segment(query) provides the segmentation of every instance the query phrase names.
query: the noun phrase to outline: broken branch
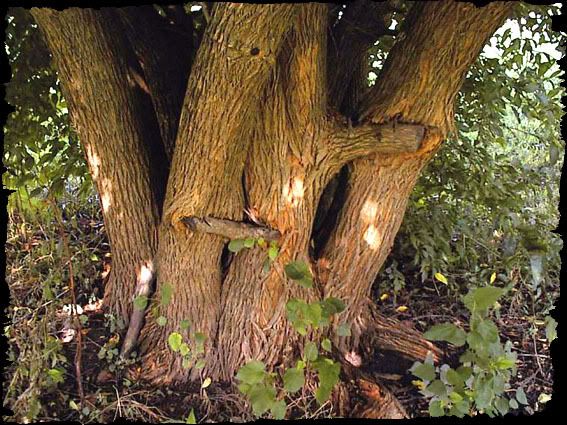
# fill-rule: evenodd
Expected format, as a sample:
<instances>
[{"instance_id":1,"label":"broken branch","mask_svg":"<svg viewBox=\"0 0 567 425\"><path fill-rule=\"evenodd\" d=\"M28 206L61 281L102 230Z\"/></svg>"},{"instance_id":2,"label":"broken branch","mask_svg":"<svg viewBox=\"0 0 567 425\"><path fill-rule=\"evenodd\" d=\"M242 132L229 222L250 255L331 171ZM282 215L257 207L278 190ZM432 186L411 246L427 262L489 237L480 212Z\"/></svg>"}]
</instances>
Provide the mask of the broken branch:
<instances>
[{"instance_id":1,"label":"broken branch","mask_svg":"<svg viewBox=\"0 0 567 425\"><path fill-rule=\"evenodd\" d=\"M180 220L192 231L197 231L211 234L215 234L231 240L238 239L246 239L250 238L257 239L262 238L268 241L278 241L282 234L277 230L271 229L267 227L240 222L210 217L201 218L195 217L185 217Z\"/></svg>"},{"instance_id":2,"label":"broken branch","mask_svg":"<svg viewBox=\"0 0 567 425\"><path fill-rule=\"evenodd\" d=\"M341 164L343 164L362 157L374 154L391 154L412 153L418 150L424 138L425 132L425 127L421 125L392 122L376 125L370 123L355 127L347 127L342 131L336 132L330 142L335 150Z\"/></svg>"}]
</instances>

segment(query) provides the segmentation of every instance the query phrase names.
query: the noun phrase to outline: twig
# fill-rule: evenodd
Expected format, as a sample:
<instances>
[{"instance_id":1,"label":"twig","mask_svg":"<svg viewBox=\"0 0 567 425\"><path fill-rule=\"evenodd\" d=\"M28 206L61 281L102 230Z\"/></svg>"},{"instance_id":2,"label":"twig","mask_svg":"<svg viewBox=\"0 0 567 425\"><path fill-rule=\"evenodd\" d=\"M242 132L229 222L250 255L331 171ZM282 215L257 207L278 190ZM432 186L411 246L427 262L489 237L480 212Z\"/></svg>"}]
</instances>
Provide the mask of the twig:
<instances>
[{"instance_id":1,"label":"twig","mask_svg":"<svg viewBox=\"0 0 567 425\"><path fill-rule=\"evenodd\" d=\"M84 392L82 382L82 375L81 371L82 359L82 326L78 317L76 307L76 301L74 275L71 256L67 238L65 234L61 213L55 201L50 196L48 199L52 204L59 227L59 231L65 253L68 258L69 280L69 289L71 293L72 305L71 309L74 325L77 331L77 346L74 359L77 385L77 388L82 406L84 402Z\"/></svg>"}]
</instances>

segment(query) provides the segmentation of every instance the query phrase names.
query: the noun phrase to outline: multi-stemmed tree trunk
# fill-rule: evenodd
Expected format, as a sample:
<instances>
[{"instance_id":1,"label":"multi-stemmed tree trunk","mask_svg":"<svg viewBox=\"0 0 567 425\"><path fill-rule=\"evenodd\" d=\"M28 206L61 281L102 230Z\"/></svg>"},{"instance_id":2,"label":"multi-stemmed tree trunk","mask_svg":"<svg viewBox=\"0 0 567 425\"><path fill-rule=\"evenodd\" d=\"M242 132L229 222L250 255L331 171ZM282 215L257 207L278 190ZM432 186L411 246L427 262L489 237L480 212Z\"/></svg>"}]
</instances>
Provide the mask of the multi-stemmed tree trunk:
<instances>
[{"instance_id":1,"label":"multi-stemmed tree trunk","mask_svg":"<svg viewBox=\"0 0 567 425\"><path fill-rule=\"evenodd\" d=\"M130 340L139 340L149 378L157 382L184 381L193 374L167 346L167 336L187 319L191 328L181 331L189 340L201 332L206 338L206 373L229 381L244 362L256 358L273 367L300 346L285 316L285 304L292 296L312 300L330 296L342 299L348 307L339 319L352 327L352 337L331 336L340 352L359 352L363 338L387 327L378 322L368 300L372 284L387 256L400 226L411 190L422 169L452 128L454 99L469 68L493 32L504 22L512 4L498 1L482 7L450 1L412 3L398 31L388 30L394 12L400 21L404 13L397 2L373 3L361 0L342 8L324 3L257 5L216 3L207 17L204 33L180 7L166 7L160 16L152 6L117 9L31 10L50 47L75 128L83 144L94 181L99 192L113 256L112 272L106 288L105 305L130 322ZM279 254L268 270L264 270L265 249L244 250L231 258L226 255L227 233L220 228L186 225L209 217L247 223L279 231ZM172 302L158 307L168 323L160 327L149 314L138 339L140 316L132 315L135 292L142 293L154 284L157 300L164 286L174 289ZM367 50L381 37L395 34L395 43L374 86L367 87ZM297 259L309 263L316 280L314 289L305 289L285 277L284 265ZM343 169L340 184L335 177Z\"/></svg>"}]
</instances>

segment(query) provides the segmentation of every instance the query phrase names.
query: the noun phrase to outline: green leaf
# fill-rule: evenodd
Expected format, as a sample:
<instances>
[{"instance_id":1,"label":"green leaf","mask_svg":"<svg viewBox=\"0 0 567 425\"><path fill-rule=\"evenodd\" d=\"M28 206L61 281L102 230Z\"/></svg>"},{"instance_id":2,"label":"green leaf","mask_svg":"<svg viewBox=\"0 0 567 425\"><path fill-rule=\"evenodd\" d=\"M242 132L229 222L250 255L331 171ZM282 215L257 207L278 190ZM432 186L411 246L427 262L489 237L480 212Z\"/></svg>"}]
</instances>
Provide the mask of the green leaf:
<instances>
[{"instance_id":1,"label":"green leaf","mask_svg":"<svg viewBox=\"0 0 567 425\"><path fill-rule=\"evenodd\" d=\"M248 362L247 364L240 368L236 376L236 378L242 382L246 383L251 385L261 383L264 379L266 374L264 362L253 360L255 361Z\"/></svg>"},{"instance_id":2,"label":"green leaf","mask_svg":"<svg viewBox=\"0 0 567 425\"><path fill-rule=\"evenodd\" d=\"M295 280L299 280L304 278L305 276L310 275L310 270L308 266L305 262L301 261L294 261L289 263L285 266L285 270L286 274L290 279Z\"/></svg>"},{"instance_id":3,"label":"green leaf","mask_svg":"<svg viewBox=\"0 0 567 425\"><path fill-rule=\"evenodd\" d=\"M234 239L229 242L228 246L228 250L234 253L237 253L241 251L245 246L245 241L242 239Z\"/></svg>"},{"instance_id":4,"label":"green leaf","mask_svg":"<svg viewBox=\"0 0 567 425\"><path fill-rule=\"evenodd\" d=\"M189 354L190 350L188 344L183 342L183 344L182 342L179 348L179 351L182 356L185 356Z\"/></svg>"},{"instance_id":5,"label":"green leaf","mask_svg":"<svg viewBox=\"0 0 567 425\"><path fill-rule=\"evenodd\" d=\"M305 346L304 353L306 361L307 360L312 362L316 360L318 356L318 350L317 345L313 342L308 342Z\"/></svg>"},{"instance_id":6,"label":"green leaf","mask_svg":"<svg viewBox=\"0 0 567 425\"><path fill-rule=\"evenodd\" d=\"M476 311L483 311L488 309L494 306L495 302L503 295L504 291L502 288L492 287L482 287L471 290L464 298L465 305L471 312Z\"/></svg>"},{"instance_id":7,"label":"green leaf","mask_svg":"<svg viewBox=\"0 0 567 425\"><path fill-rule=\"evenodd\" d=\"M434 380L436 375L435 368L432 364L416 362L410 370L413 375L417 377L423 381L430 381Z\"/></svg>"},{"instance_id":8,"label":"green leaf","mask_svg":"<svg viewBox=\"0 0 567 425\"><path fill-rule=\"evenodd\" d=\"M311 304L307 304L304 310L304 317L307 322L316 327L322 319L322 306L318 303L313 303Z\"/></svg>"},{"instance_id":9,"label":"green leaf","mask_svg":"<svg viewBox=\"0 0 567 425\"><path fill-rule=\"evenodd\" d=\"M302 286L306 288L313 288L313 279L310 270L308 266L305 262L301 261L295 261L287 264L284 268L286 274L289 278L298 282Z\"/></svg>"},{"instance_id":10,"label":"green leaf","mask_svg":"<svg viewBox=\"0 0 567 425\"><path fill-rule=\"evenodd\" d=\"M197 332L194 337L195 339L195 353L200 354L204 352L204 345L206 340L206 336L203 333Z\"/></svg>"},{"instance_id":11,"label":"green leaf","mask_svg":"<svg viewBox=\"0 0 567 425\"><path fill-rule=\"evenodd\" d=\"M436 379L427 386L426 389L427 390L436 395L441 397L447 395L447 389L444 383L440 380Z\"/></svg>"},{"instance_id":12,"label":"green leaf","mask_svg":"<svg viewBox=\"0 0 567 425\"><path fill-rule=\"evenodd\" d=\"M315 397L320 406L321 405L324 404L330 397L333 388L331 387L320 385L317 389L315 393Z\"/></svg>"},{"instance_id":13,"label":"green leaf","mask_svg":"<svg viewBox=\"0 0 567 425\"><path fill-rule=\"evenodd\" d=\"M523 389L522 388L518 388L516 391L516 397L515 397L518 402L524 405L528 405L528 403L526 395Z\"/></svg>"},{"instance_id":14,"label":"green leaf","mask_svg":"<svg viewBox=\"0 0 567 425\"><path fill-rule=\"evenodd\" d=\"M253 248L254 246L255 240L252 238L246 238L243 243L244 247L249 248Z\"/></svg>"},{"instance_id":15,"label":"green leaf","mask_svg":"<svg viewBox=\"0 0 567 425\"><path fill-rule=\"evenodd\" d=\"M457 403L463 400L463 397L457 392L454 391L449 394L449 398L453 403Z\"/></svg>"},{"instance_id":16,"label":"green leaf","mask_svg":"<svg viewBox=\"0 0 567 425\"><path fill-rule=\"evenodd\" d=\"M495 401L495 406L499 413L503 416L507 414L509 410L509 404L508 400L503 397L498 397Z\"/></svg>"},{"instance_id":17,"label":"green leaf","mask_svg":"<svg viewBox=\"0 0 567 425\"><path fill-rule=\"evenodd\" d=\"M326 338L322 341L321 346L325 351L330 352L332 351L332 345L331 341L327 338Z\"/></svg>"},{"instance_id":18,"label":"green leaf","mask_svg":"<svg viewBox=\"0 0 567 425\"><path fill-rule=\"evenodd\" d=\"M425 338L431 341L446 341L458 347L463 345L466 341L466 334L463 330L452 324L448 323L441 324L435 325L428 330L424 335Z\"/></svg>"},{"instance_id":19,"label":"green leaf","mask_svg":"<svg viewBox=\"0 0 567 425\"><path fill-rule=\"evenodd\" d=\"M493 343L499 341L499 332L498 328L494 322L488 319L482 319L474 323L475 331L479 333L484 340L490 343Z\"/></svg>"},{"instance_id":20,"label":"green leaf","mask_svg":"<svg viewBox=\"0 0 567 425\"><path fill-rule=\"evenodd\" d=\"M194 411L194 409L192 408L187 418L186 419L185 423L188 424L195 424L197 423Z\"/></svg>"},{"instance_id":21,"label":"green leaf","mask_svg":"<svg viewBox=\"0 0 567 425\"><path fill-rule=\"evenodd\" d=\"M458 388L462 388L465 380L456 370L452 369L448 369L445 376L448 383L454 387Z\"/></svg>"},{"instance_id":22,"label":"green leaf","mask_svg":"<svg viewBox=\"0 0 567 425\"><path fill-rule=\"evenodd\" d=\"M206 364L205 360L201 359L197 361L195 365L195 369L199 370L204 368L205 364Z\"/></svg>"},{"instance_id":23,"label":"green leaf","mask_svg":"<svg viewBox=\"0 0 567 425\"><path fill-rule=\"evenodd\" d=\"M292 393L296 392L302 388L305 382L304 374L304 370L296 368L290 368L286 370L283 379L284 385L284 389L289 392Z\"/></svg>"},{"instance_id":24,"label":"green leaf","mask_svg":"<svg viewBox=\"0 0 567 425\"><path fill-rule=\"evenodd\" d=\"M163 283L165 284L161 285L160 292L161 296L160 303L163 306L168 306L171 301L173 293L173 286L167 283Z\"/></svg>"},{"instance_id":25,"label":"green leaf","mask_svg":"<svg viewBox=\"0 0 567 425\"><path fill-rule=\"evenodd\" d=\"M264 413L272 407L275 401L276 390L274 388L263 385L256 385L250 390L249 395L250 400L255 415L260 415Z\"/></svg>"},{"instance_id":26,"label":"green leaf","mask_svg":"<svg viewBox=\"0 0 567 425\"><path fill-rule=\"evenodd\" d=\"M168 339L168 343L170 347L174 352L178 352L180 350L182 342L182 335L176 332L172 332L169 336Z\"/></svg>"},{"instance_id":27,"label":"green leaf","mask_svg":"<svg viewBox=\"0 0 567 425\"><path fill-rule=\"evenodd\" d=\"M285 418L286 408L287 408L286 404L284 400L280 400L273 402L271 407L270 410L274 419L278 420L282 420Z\"/></svg>"},{"instance_id":28,"label":"green leaf","mask_svg":"<svg viewBox=\"0 0 567 425\"><path fill-rule=\"evenodd\" d=\"M494 397L494 393L491 379L481 379L476 380L474 392L475 399L476 405L478 409L485 409L491 405Z\"/></svg>"},{"instance_id":29,"label":"green leaf","mask_svg":"<svg viewBox=\"0 0 567 425\"><path fill-rule=\"evenodd\" d=\"M329 398L333 388L338 383L341 368L339 363L334 362L326 357L321 357L314 364L314 366L317 371L320 384L315 395L319 404L322 404Z\"/></svg>"},{"instance_id":30,"label":"green leaf","mask_svg":"<svg viewBox=\"0 0 567 425\"><path fill-rule=\"evenodd\" d=\"M441 417L445 415L444 409L441 404L441 400L432 400L429 405L429 409L428 410L431 417Z\"/></svg>"},{"instance_id":31,"label":"green leaf","mask_svg":"<svg viewBox=\"0 0 567 425\"><path fill-rule=\"evenodd\" d=\"M550 316L546 316L545 319L546 329L545 327L546 339L548 340L549 344L557 338L557 324L556 320L552 317Z\"/></svg>"},{"instance_id":32,"label":"green leaf","mask_svg":"<svg viewBox=\"0 0 567 425\"><path fill-rule=\"evenodd\" d=\"M156 323L160 326L165 326L167 322L167 318L163 316L160 316L156 319Z\"/></svg>"},{"instance_id":33,"label":"green leaf","mask_svg":"<svg viewBox=\"0 0 567 425\"><path fill-rule=\"evenodd\" d=\"M144 295L138 295L134 300L134 308L141 311L145 310L148 304L148 297Z\"/></svg>"},{"instance_id":34,"label":"green leaf","mask_svg":"<svg viewBox=\"0 0 567 425\"><path fill-rule=\"evenodd\" d=\"M180 325L179 325L181 330L185 330L189 329L190 325L190 321L185 319L180 321Z\"/></svg>"},{"instance_id":35,"label":"green leaf","mask_svg":"<svg viewBox=\"0 0 567 425\"><path fill-rule=\"evenodd\" d=\"M268 250L268 256L271 261L273 261L277 258L279 250L276 244L271 244Z\"/></svg>"},{"instance_id":36,"label":"green leaf","mask_svg":"<svg viewBox=\"0 0 567 425\"><path fill-rule=\"evenodd\" d=\"M339 313L345 310L345 305L343 301L337 298L331 297L330 297L323 300L324 310L326 312L330 315Z\"/></svg>"},{"instance_id":37,"label":"green leaf","mask_svg":"<svg viewBox=\"0 0 567 425\"><path fill-rule=\"evenodd\" d=\"M519 407L518 403L515 399L511 399L510 398L509 403L510 408L515 409L517 409Z\"/></svg>"},{"instance_id":38,"label":"green leaf","mask_svg":"<svg viewBox=\"0 0 567 425\"><path fill-rule=\"evenodd\" d=\"M262 270L263 273L267 273L270 270L271 260L268 258L267 257L263 263Z\"/></svg>"},{"instance_id":39,"label":"green leaf","mask_svg":"<svg viewBox=\"0 0 567 425\"><path fill-rule=\"evenodd\" d=\"M59 369L49 369L47 372L49 377L50 377L55 384L59 383L64 382L63 371Z\"/></svg>"},{"instance_id":40,"label":"green leaf","mask_svg":"<svg viewBox=\"0 0 567 425\"><path fill-rule=\"evenodd\" d=\"M501 356L496 359L495 364L496 367L501 370L510 369L514 367L516 363L515 359L504 356Z\"/></svg>"}]
</instances>

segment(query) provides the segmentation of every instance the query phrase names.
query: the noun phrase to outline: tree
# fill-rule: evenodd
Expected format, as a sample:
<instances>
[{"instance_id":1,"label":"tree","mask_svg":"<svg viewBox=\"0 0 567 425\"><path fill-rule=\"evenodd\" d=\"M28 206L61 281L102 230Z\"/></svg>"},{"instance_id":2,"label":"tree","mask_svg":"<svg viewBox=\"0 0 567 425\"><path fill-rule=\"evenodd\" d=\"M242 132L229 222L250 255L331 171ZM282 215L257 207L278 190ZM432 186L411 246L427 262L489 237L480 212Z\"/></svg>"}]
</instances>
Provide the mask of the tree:
<instances>
[{"instance_id":1,"label":"tree","mask_svg":"<svg viewBox=\"0 0 567 425\"><path fill-rule=\"evenodd\" d=\"M243 364L254 358L272 366L284 361L286 350L298 350L302 338L293 332L285 315L285 303L292 297L312 300L335 296L347 304L334 328L345 323L352 329L349 337L332 332L332 340L342 353L361 352L365 341L374 340L379 329L378 342L402 350L413 339L375 311L368 299L369 291L392 246L416 179L453 128L454 103L465 76L486 42L512 11L513 2L497 2L481 7L453 1L416 2L407 7L394 2L375 3L362 1L345 6L314 4L251 5L227 3L216 4L196 21L180 7L103 9L69 9L61 11L37 8L31 11L52 54L73 124L87 157L90 172L99 193L113 257L111 276L106 286L105 305L129 322L126 352L138 341L146 366L145 378L158 383L183 382L198 374L197 368L183 368L182 359L167 346L170 335L177 331L194 344L205 337L207 375L229 381ZM367 52L377 40L394 36L394 42L375 85L367 89ZM278 255L265 269L266 250L259 247L229 254L228 241L260 236L277 241ZM285 264L303 261L315 277L314 289L306 289L286 277ZM389 29L393 18L403 21L397 33ZM146 309L146 298L152 294L150 309ZM189 328L179 326L187 319Z\"/></svg>"}]
</instances>

